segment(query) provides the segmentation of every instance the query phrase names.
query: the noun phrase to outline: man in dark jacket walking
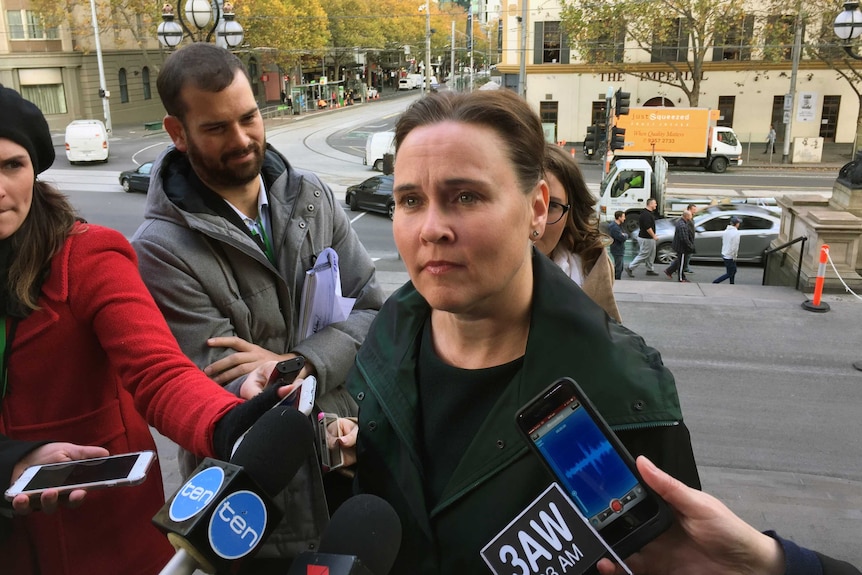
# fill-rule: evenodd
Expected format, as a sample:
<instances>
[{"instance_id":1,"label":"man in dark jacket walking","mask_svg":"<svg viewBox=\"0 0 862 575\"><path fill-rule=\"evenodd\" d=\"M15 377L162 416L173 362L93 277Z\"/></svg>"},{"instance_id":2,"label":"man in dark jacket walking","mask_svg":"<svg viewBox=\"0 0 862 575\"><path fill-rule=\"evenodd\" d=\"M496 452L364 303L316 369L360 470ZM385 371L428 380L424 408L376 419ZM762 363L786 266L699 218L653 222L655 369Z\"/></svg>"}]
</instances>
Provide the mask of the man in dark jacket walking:
<instances>
[{"instance_id":1,"label":"man in dark jacket walking","mask_svg":"<svg viewBox=\"0 0 862 575\"><path fill-rule=\"evenodd\" d=\"M625 242L629 236L622 230L621 225L625 222L626 216L623 211L617 210L614 215L614 221L609 224L608 229L608 233L614 242L610 247L610 252L613 257L614 263L614 275L616 280L620 280L623 272L624 260Z\"/></svg>"},{"instance_id":2,"label":"man in dark jacket walking","mask_svg":"<svg viewBox=\"0 0 862 575\"><path fill-rule=\"evenodd\" d=\"M665 273L668 278L672 279L673 273L678 270L678 282L688 282L685 275L685 267L686 261L690 254L694 252L694 239L689 222L692 217L691 212L685 211L682 216L675 224L675 231L672 246L677 255L676 259L665 269Z\"/></svg>"}]
</instances>

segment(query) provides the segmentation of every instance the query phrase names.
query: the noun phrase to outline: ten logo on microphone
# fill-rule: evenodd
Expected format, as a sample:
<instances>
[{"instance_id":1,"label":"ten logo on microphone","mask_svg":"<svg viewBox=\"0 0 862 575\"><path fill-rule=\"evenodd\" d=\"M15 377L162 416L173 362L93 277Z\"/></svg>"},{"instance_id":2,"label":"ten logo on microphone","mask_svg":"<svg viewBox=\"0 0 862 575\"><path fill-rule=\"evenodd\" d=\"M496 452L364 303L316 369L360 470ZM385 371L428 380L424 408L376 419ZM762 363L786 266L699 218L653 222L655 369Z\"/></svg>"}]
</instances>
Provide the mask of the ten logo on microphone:
<instances>
[{"instance_id":1,"label":"ten logo on microphone","mask_svg":"<svg viewBox=\"0 0 862 575\"><path fill-rule=\"evenodd\" d=\"M170 519L176 522L181 522L187 520L196 515L206 507L223 485L225 476L224 471L218 467L209 467L190 478L180 489L170 506L169 513Z\"/></svg>"},{"instance_id":2,"label":"ten logo on microphone","mask_svg":"<svg viewBox=\"0 0 862 575\"><path fill-rule=\"evenodd\" d=\"M230 495L220 502L217 509L210 518L208 533L210 543L214 552L224 559L239 559L254 550L267 524L267 513L265 505L259 496L250 491L238 491Z\"/></svg>"}]
</instances>

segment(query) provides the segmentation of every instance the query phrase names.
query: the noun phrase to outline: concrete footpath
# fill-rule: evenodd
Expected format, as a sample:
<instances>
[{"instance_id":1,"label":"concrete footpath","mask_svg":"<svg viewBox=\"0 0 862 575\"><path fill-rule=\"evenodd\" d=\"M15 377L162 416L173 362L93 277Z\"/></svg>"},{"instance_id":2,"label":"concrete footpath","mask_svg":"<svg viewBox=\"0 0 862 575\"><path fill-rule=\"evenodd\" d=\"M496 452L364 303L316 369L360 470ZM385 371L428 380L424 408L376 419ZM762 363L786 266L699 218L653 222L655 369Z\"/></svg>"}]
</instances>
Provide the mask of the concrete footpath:
<instances>
[{"instance_id":1,"label":"concrete footpath","mask_svg":"<svg viewBox=\"0 0 862 575\"><path fill-rule=\"evenodd\" d=\"M799 543L862 567L862 416L862 372L853 369L852 362L862 360L862 302L849 294L833 294L822 297L831 309L825 313L812 313L801 308L808 295L786 287L649 281L625 279L617 282L614 289L625 325L645 338L647 344L659 350L665 364L674 374L705 490L715 495L758 529L773 529ZM158 438L160 458L166 481L166 496L179 487L174 446L164 438ZM407 280L407 273L380 271L377 277L388 294Z\"/></svg>"}]
</instances>

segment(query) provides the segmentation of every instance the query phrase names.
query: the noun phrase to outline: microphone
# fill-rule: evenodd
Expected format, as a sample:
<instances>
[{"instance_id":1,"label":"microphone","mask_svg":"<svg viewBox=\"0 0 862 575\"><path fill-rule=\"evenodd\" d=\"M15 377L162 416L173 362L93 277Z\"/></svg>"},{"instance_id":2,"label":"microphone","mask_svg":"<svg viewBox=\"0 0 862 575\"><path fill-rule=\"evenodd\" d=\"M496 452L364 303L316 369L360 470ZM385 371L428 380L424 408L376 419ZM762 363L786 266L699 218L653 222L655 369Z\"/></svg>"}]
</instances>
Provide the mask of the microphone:
<instances>
[{"instance_id":1,"label":"microphone","mask_svg":"<svg viewBox=\"0 0 862 575\"><path fill-rule=\"evenodd\" d=\"M154 525L165 533L177 551L174 557L161 571L161 575L191 575L197 568L209 573L233 572L240 561L253 555L284 515L271 498L283 490L310 456L314 455L314 431L307 417L294 409L284 408L267 411L249 431L245 441L238 447L230 463L206 458L187 481L152 519Z\"/></svg>"},{"instance_id":2,"label":"microphone","mask_svg":"<svg viewBox=\"0 0 862 575\"><path fill-rule=\"evenodd\" d=\"M293 563L287 575L311 575L325 572L331 575L387 575L395 562L401 542L401 522L395 510L384 500L374 495L362 494L350 498L335 511L320 541L320 552L302 552ZM322 571L319 567L326 567L327 571Z\"/></svg>"}]
</instances>

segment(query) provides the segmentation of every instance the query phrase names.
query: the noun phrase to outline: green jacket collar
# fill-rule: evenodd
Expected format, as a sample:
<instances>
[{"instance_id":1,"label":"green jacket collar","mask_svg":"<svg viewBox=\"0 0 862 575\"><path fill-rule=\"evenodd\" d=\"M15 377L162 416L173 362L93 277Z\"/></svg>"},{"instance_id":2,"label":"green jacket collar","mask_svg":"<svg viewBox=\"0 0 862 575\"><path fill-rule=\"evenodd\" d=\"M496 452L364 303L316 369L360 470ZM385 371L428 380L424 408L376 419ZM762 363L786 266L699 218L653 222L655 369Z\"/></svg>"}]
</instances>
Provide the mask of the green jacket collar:
<instances>
[{"instance_id":1,"label":"green jacket collar","mask_svg":"<svg viewBox=\"0 0 862 575\"><path fill-rule=\"evenodd\" d=\"M546 257L536 253L533 258L534 292L530 334L523 368L510 383L500 390L500 397L462 459L432 516L443 509L524 454L527 448L514 423L515 412L559 377L568 376L578 381L612 427L629 428L674 425L682 418L673 378L655 349L647 347L643 339L614 321ZM415 365L421 328L431 312L428 304L409 282L387 299L357 357L357 365L361 378L350 378L350 393L372 392L403 446L410 452L417 483L412 489L421 489L422 463L420 458L418 428L418 391L416 387ZM424 498L417 492L412 499L419 517L424 515Z\"/></svg>"}]
</instances>

